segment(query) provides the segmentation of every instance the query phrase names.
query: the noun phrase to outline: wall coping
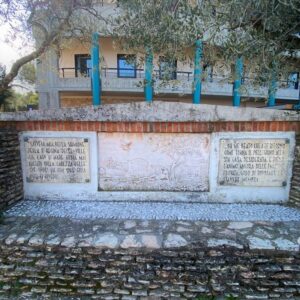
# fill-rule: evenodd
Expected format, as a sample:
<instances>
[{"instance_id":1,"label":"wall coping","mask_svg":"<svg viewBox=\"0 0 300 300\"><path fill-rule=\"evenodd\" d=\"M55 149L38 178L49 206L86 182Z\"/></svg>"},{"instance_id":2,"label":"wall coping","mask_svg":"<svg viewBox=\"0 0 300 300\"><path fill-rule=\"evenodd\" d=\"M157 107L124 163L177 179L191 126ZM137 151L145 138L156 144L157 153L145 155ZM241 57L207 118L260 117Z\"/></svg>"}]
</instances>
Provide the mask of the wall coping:
<instances>
[{"instance_id":1,"label":"wall coping","mask_svg":"<svg viewBox=\"0 0 300 300\"><path fill-rule=\"evenodd\" d=\"M123 104L107 104L97 107L91 106L72 108L52 109L34 111L10 113L0 113L0 121L98 121L103 122L107 121L114 122L201 122L252 121L300 121L300 113L293 111L281 111L273 109L251 108L233 107L217 105L208 105L204 104L198 105L187 103L156 101L152 103L140 102L135 102Z\"/></svg>"}]
</instances>

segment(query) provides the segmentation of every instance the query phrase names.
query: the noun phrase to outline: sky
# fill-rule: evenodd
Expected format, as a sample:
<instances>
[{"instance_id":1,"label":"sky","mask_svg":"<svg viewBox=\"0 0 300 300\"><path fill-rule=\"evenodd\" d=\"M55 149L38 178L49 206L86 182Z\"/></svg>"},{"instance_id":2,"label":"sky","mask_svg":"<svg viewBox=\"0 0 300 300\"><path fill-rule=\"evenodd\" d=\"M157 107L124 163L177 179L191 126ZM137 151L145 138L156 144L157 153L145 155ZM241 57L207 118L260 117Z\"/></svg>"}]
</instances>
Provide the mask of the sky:
<instances>
[{"instance_id":1,"label":"sky","mask_svg":"<svg viewBox=\"0 0 300 300\"><path fill-rule=\"evenodd\" d=\"M3 41L3 39L0 39L0 50L1 48L0 55L0 63L6 65L8 71L14 61L20 56L16 50ZM1 32L1 28L0 31L0 36L2 36Z\"/></svg>"},{"instance_id":2,"label":"sky","mask_svg":"<svg viewBox=\"0 0 300 300\"><path fill-rule=\"evenodd\" d=\"M19 49L23 46L20 40L16 40L12 46L10 43L5 42L5 37L7 33L8 30L6 26L1 25L0 28L0 63L5 65L6 66L6 70L8 73L12 65L17 59L30 52L33 49L27 48L22 48L22 50ZM27 85L28 84L22 84L25 85L27 89L18 88L14 88L19 92L27 92L32 89L32 87Z\"/></svg>"},{"instance_id":3,"label":"sky","mask_svg":"<svg viewBox=\"0 0 300 300\"><path fill-rule=\"evenodd\" d=\"M5 39L7 35L8 31L8 26L4 25L0 25L0 63L6 65L8 71L14 61L33 50L28 47L24 48L20 39L16 39L13 44L5 42Z\"/></svg>"}]
</instances>

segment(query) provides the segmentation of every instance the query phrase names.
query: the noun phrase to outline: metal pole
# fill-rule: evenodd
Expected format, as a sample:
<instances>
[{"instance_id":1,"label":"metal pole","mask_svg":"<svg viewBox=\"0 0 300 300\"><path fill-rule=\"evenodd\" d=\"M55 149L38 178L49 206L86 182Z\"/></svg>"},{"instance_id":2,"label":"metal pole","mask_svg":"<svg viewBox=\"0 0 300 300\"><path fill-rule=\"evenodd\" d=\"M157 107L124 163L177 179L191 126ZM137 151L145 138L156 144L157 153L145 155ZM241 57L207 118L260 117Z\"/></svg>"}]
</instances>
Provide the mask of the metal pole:
<instances>
[{"instance_id":1,"label":"metal pole","mask_svg":"<svg viewBox=\"0 0 300 300\"><path fill-rule=\"evenodd\" d=\"M101 96L100 98L101 88L100 74L99 67L99 34L97 33L93 33L92 38L92 49L91 53L92 63L92 87L93 101L93 105L100 105L101 103Z\"/></svg>"},{"instance_id":2,"label":"metal pole","mask_svg":"<svg viewBox=\"0 0 300 300\"><path fill-rule=\"evenodd\" d=\"M194 84L193 99L193 103L196 104L200 104L201 100L201 91L202 85L201 81L202 69L201 63L202 57L203 48L201 39L197 39L195 44L196 48L195 49L194 68Z\"/></svg>"},{"instance_id":3,"label":"metal pole","mask_svg":"<svg viewBox=\"0 0 300 300\"><path fill-rule=\"evenodd\" d=\"M276 73L273 69L272 74L272 76L268 91L268 99L267 106L272 107L270 106L275 106L276 102L276 96L277 84L276 77Z\"/></svg>"},{"instance_id":4,"label":"metal pole","mask_svg":"<svg viewBox=\"0 0 300 300\"><path fill-rule=\"evenodd\" d=\"M240 88L242 83L243 65L243 61L242 57L240 57L236 60L235 69L235 75L233 87L233 106L240 106L241 100Z\"/></svg>"},{"instance_id":5,"label":"metal pole","mask_svg":"<svg viewBox=\"0 0 300 300\"><path fill-rule=\"evenodd\" d=\"M145 100L148 102L152 102L153 100L153 93L152 80L153 62L153 54L151 50L148 47L146 55L145 68Z\"/></svg>"}]
</instances>

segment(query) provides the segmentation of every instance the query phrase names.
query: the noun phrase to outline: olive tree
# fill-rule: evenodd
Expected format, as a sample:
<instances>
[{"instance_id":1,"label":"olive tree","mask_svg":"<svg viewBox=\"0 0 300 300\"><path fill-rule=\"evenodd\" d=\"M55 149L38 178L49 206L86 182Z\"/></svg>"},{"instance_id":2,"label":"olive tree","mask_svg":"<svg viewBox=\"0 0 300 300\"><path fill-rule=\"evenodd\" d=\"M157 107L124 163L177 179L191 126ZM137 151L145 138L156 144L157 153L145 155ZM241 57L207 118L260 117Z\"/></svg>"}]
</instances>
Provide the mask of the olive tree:
<instances>
[{"instance_id":1,"label":"olive tree","mask_svg":"<svg viewBox=\"0 0 300 300\"><path fill-rule=\"evenodd\" d=\"M146 47L151 47L154 53L162 54L170 57L174 56L181 59L187 58L186 49L193 46L196 39L201 38L204 43L204 61L211 63L221 60L231 65L239 57L243 57L246 64L246 71L253 76L253 80L260 82L269 81L272 73L285 74L291 70L299 69L300 61L300 0L212 0L208 1L202 0L118 0L121 12L113 32L121 45L138 52L145 52Z\"/></svg>"}]
</instances>

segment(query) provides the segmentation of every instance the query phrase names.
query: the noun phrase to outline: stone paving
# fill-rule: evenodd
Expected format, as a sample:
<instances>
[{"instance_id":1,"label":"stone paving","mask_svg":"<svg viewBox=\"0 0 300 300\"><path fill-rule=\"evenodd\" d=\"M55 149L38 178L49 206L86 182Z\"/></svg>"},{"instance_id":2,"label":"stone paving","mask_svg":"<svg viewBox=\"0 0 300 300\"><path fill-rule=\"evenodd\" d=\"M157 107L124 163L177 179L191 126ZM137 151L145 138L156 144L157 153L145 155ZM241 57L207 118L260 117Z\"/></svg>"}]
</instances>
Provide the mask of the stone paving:
<instances>
[{"instance_id":1,"label":"stone paving","mask_svg":"<svg viewBox=\"0 0 300 300\"><path fill-rule=\"evenodd\" d=\"M29 216L29 209L21 203L4 215L4 219L0 224L0 299L103 299L108 300L191 299L196 300L202 295L219 295L218 299L226 299L222 296L233 295L239 299L297 299L300 294L299 281L300 221L281 221L259 220L259 213L256 220L230 221L181 220L176 219L162 220L152 219L146 220L130 218L126 219L90 218L83 218L62 217L48 215L37 217L38 208L33 216ZM283 207L284 213L296 211ZM216 215L222 215L219 210Z\"/></svg>"},{"instance_id":2,"label":"stone paving","mask_svg":"<svg viewBox=\"0 0 300 300\"><path fill-rule=\"evenodd\" d=\"M287 221L300 221L300 210L295 208L288 207L281 205L259 204L236 204L204 203L175 203L153 202L119 202L81 201L64 201L58 200L44 201L24 201L20 202L5 213L10 216L60 217L92 220L101 219L123 219L164 220L217 221L270 221L274 222Z\"/></svg>"},{"instance_id":3,"label":"stone paving","mask_svg":"<svg viewBox=\"0 0 300 300\"><path fill-rule=\"evenodd\" d=\"M182 247L194 243L201 244L205 247L231 246L240 249L274 249L290 251L300 251L300 222L268 222L264 221L248 222L225 221L219 222L191 221L157 220L115 220L109 219L87 220L80 220L65 218L5 217L4 223L0 225L0 242L7 245L16 244L27 244L33 246L53 246L76 247L117 248L146 248L153 249Z\"/></svg>"}]
</instances>

